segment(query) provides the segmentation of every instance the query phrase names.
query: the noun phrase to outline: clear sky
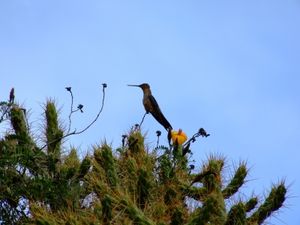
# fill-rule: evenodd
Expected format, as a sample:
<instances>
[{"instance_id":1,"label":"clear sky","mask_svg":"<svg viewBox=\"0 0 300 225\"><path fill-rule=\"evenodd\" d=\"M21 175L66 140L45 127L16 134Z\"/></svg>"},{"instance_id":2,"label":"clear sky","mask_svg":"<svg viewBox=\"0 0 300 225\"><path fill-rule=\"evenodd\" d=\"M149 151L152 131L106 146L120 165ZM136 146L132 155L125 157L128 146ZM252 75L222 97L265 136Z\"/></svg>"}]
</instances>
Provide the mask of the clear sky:
<instances>
[{"instance_id":1,"label":"clear sky","mask_svg":"<svg viewBox=\"0 0 300 225\"><path fill-rule=\"evenodd\" d=\"M139 123L144 113L141 90L127 87L127 84L149 83L156 98L164 114L176 129L181 128L190 136L202 126L212 135L206 139L199 139L192 147L198 171L200 163L212 152L226 156L229 165L236 166L240 160L246 160L250 168L249 181L243 191L250 194L255 193L262 197L272 184L285 178L290 188L285 208L268 222L268 224L300 225L300 148L300 2L296 0L206 1L148 1L136 0L121 1L109 0L105 1L53 0L49 1L31 0L11 0L0 2L0 73L1 83L0 96L1 100L7 99L10 88L15 86L17 100L32 110L30 119L36 131L41 124L42 105L47 98L54 98L61 109L61 120L66 124L70 98L64 87L72 86L75 97L75 104L83 103L85 112L74 116L73 128L81 129L95 116L100 105L101 95L101 83L108 83L105 107L103 113L95 125L82 135L70 138L66 144L66 149L71 145L77 146L83 154L91 150L93 144L101 143L105 139L114 146L118 147L121 142L121 135L127 132L133 124ZM166 131L149 115L141 128L147 135L146 143L153 148L156 143L156 130ZM162 144L167 142L163 137Z\"/></svg>"}]
</instances>

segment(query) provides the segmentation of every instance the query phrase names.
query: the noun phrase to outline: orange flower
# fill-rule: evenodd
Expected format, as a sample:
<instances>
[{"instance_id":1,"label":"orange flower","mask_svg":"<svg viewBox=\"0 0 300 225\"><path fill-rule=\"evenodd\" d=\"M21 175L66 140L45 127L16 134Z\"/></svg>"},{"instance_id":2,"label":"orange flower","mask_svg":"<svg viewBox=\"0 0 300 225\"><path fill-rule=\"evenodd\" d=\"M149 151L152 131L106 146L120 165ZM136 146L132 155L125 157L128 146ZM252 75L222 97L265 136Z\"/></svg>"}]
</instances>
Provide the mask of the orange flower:
<instances>
[{"instance_id":1,"label":"orange flower","mask_svg":"<svg viewBox=\"0 0 300 225\"><path fill-rule=\"evenodd\" d=\"M173 144L177 142L180 146L181 145L187 140L187 136L180 128L178 131L174 131L174 129L171 133L171 137Z\"/></svg>"}]
</instances>

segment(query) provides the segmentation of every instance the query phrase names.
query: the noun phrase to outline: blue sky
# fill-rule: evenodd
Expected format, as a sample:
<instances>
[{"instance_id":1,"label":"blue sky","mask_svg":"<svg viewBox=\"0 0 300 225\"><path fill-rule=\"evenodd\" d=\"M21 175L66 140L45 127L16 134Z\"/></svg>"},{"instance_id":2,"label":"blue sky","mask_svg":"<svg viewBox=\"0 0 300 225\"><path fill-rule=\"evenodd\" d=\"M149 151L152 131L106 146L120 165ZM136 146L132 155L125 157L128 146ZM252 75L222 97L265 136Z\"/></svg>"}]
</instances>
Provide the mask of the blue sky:
<instances>
[{"instance_id":1,"label":"blue sky","mask_svg":"<svg viewBox=\"0 0 300 225\"><path fill-rule=\"evenodd\" d=\"M285 208L267 223L272 224L300 224L299 148L300 144L300 62L300 2L295 0L233 1L82 1L71 0L58 1L11 0L0 2L0 73L1 81L0 98L6 99L11 87L15 87L18 101L31 109L30 119L35 130L39 128L43 103L48 98L54 98L61 109L61 121L66 123L70 100L64 86L72 86L75 97L75 104L82 103L86 113L74 115L73 127L79 129L85 126L97 112L101 98L101 83L108 83L105 108L102 115L95 125L82 135L70 138L65 146L76 145L84 155L93 145L101 142L105 139L114 146L119 146L121 142L121 135L127 132L133 124L140 122L144 112L141 101L142 91L127 87L127 84L149 83L156 98L164 114L176 129L181 128L190 136L202 126L212 135L206 139L199 139L192 147L199 171L199 164L211 153L218 153L226 156L229 165L237 165L240 160L246 160L250 168L249 181L243 191L250 194L254 192L262 197L272 184L285 178L290 187L289 197ZM155 131L164 129L149 115L143 125L143 132L147 133L147 144L152 148L156 143Z\"/></svg>"}]
</instances>

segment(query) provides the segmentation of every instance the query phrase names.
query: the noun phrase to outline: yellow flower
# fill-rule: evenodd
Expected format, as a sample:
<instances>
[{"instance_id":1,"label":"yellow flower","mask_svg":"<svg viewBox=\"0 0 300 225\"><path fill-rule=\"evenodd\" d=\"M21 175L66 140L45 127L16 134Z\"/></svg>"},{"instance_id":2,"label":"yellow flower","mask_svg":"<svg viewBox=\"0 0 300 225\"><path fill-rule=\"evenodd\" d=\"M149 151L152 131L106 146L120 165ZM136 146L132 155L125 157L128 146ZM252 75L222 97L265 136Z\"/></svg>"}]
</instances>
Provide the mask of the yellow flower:
<instances>
[{"instance_id":1,"label":"yellow flower","mask_svg":"<svg viewBox=\"0 0 300 225\"><path fill-rule=\"evenodd\" d=\"M187 135L180 129L177 131L173 130L171 133L171 137L173 144L177 142L180 146L181 145L187 140Z\"/></svg>"}]
</instances>

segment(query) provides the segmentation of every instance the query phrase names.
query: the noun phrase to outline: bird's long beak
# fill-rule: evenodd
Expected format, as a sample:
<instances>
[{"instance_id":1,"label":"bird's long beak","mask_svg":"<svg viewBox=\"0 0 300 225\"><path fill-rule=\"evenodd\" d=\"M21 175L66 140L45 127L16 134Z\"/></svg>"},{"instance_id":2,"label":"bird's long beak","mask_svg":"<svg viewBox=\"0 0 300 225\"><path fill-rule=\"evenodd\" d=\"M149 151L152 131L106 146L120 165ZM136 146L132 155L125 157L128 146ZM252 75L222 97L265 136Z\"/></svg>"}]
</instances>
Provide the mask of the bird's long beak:
<instances>
[{"instance_id":1,"label":"bird's long beak","mask_svg":"<svg viewBox=\"0 0 300 225\"><path fill-rule=\"evenodd\" d=\"M127 85L129 86L136 87L140 87L140 85Z\"/></svg>"}]
</instances>

